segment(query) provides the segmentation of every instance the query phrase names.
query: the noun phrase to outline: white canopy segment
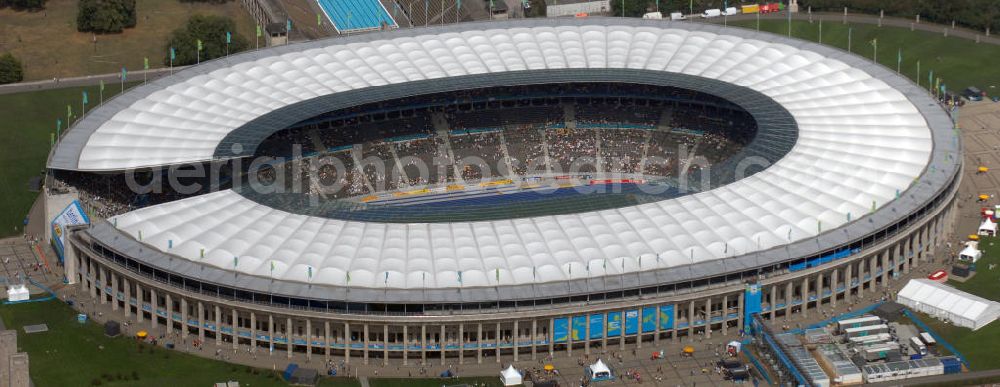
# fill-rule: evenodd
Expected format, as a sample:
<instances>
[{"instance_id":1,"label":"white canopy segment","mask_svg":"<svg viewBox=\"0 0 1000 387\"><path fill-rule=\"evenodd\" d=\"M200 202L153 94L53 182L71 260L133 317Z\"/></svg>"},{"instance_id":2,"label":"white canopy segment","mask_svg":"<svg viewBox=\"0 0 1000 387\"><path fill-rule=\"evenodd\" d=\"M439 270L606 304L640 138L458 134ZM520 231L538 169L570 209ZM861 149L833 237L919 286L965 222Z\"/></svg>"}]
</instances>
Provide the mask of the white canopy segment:
<instances>
[{"instance_id":1,"label":"white canopy segment","mask_svg":"<svg viewBox=\"0 0 1000 387\"><path fill-rule=\"evenodd\" d=\"M978 242L974 241L966 242L966 247L960 252L959 257L960 259L969 261L975 263L981 258L982 254L981 250L978 249Z\"/></svg>"},{"instance_id":2,"label":"white canopy segment","mask_svg":"<svg viewBox=\"0 0 1000 387\"><path fill-rule=\"evenodd\" d=\"M514 386L523 384L523 378L520 372L515 369L513 365L511 365L506 369L501 372L500 379L504 386Z\"/></svg>"},{"instance_id":3,"label":"white canopy segment","mask_svg":"<svg viewBox=\"0 0 1000 387\"><path fill-rule=\"evenodd\" d=\"M997 224L989 218L985 218L982 223L979 227L978 231L978 235L989 236L995 236L997 229Z\"/></svg>"},{"instance_id":4,"label":"white canopy segment","mask_svg":"<svg viewBox=\"0 0 1000 387\"><path fill-rule=\"evenodd\" d=\"M456 32L407 36L342 45L332 38L326 47L294 51L294 45L278 54L208 72L155 92L110 118L93 133L79 156L79 169L102 170L210 159L221 138L242 124L275 109L326 94L380 85L471 74L566 68L631 68L680 73L714 79L755 90L775 100L793 116L799 127L798 142L786 156L766 170L723 187L670 200L596 212L481 222L417 224L388 224L317 218L287 213L257 203L229 190L141 209L116 218L118 228L154 248L195 262L262 277L324 285L381 288L446 288L541 283L665 268L742 255L812 237L862 217L896 198L912 184L928 164L934 143L926 120L906 96L888 84L837 59L788 45L736 36L747 31L731 28L732 35L672 28L670 22L644 26L602 25L613 21L597 20L550 26L495 28L506 24L471 24Z\"/></svg>"},{"instance_id":5,"label":"white canopy segment","mask_svg":"<svg viewBox=\"0 0 1000 387\"><path fill-rule=\"evenodd\" d=\"M910 308L950 322L957 326L970 328L976 330L989 324L1000 316L1000 304L965 292L949 286L925 279L911 279L907 284L898 294L897 301Z\"/></svg>"}]
</instances>

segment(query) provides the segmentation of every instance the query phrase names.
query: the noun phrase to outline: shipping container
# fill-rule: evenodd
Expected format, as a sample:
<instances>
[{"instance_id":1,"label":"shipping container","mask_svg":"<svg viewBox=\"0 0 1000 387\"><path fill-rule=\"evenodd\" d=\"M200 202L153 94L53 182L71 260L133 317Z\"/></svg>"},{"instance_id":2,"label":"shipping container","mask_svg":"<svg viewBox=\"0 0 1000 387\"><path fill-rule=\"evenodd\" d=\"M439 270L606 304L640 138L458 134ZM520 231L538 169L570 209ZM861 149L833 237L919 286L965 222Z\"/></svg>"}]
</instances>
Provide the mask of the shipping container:
<instances>
[{"instance_id":1,"label":"shipping container","mask_svg":"<svg viewBox=\"0 0 1000 387\"><path fill-rule=\"evenodd\" d=\"M858 337L873 335L884 333L889 333L888 325L881 324L879 325L866 326L860 327L848 328L844 330L844 334L846 335L848 339Z\"/></svg>"},{"instance_id":2,"label":"shipping container","mask_svg":"<svg viewBox=\"0 0 1000 387\"><path fill-rule=\"evenodd\" d=\"M741 8L741 12L744 14L751 14L758 13L760 10L760 6L756 4L752 4L754 5L743 5Z\"/></svg>"}]
</instances>

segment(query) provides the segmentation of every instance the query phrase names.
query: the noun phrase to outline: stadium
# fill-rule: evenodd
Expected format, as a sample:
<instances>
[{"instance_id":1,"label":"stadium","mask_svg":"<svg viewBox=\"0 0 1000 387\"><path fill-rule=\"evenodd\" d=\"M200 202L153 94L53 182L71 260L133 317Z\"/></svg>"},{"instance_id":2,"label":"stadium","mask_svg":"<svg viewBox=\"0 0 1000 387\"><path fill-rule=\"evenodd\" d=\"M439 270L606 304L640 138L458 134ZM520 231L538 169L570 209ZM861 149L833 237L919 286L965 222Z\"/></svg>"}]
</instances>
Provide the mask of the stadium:
<instances>
[{"instance_id":1,"label":"stadium","mask_svg":"<svg viewBox=\"0 0 1000 387\"><path fill-rule=\"evenodd\" d=\"M375 32L254 51L210 61L135 88L92 111L62 137L48 159L47 211L54 213L79 199L91 225L57 228L68 280L127 317L205 340L352 359L445 359L524 357L650 343L742 329L752 313L774 320L879 290L917 261L927 259L952 220L961 167L961 144L949 115L925 91L896 73L850 53L776 35L716 25L631 19L588 18L505 21Z\"/></svg>"}]
</instances>

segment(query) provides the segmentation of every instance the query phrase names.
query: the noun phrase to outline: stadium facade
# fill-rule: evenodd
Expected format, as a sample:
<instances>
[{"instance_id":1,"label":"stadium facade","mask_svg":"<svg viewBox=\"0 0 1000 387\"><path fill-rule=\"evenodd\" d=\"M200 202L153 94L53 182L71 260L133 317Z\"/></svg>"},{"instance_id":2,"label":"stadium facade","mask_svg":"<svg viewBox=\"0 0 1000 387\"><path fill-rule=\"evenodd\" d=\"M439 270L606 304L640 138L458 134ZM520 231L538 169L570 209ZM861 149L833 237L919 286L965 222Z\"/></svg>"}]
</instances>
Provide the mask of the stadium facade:
<instances>
[{"instance_id":1,"label":"stadium facade","mask_svg":"<svg viewBox=\"0 0 1000 387\"><path fill-rule=\"evenodd\" d=\"M592 18L510 21L379 32L268 49L208 62L130 91L90 113L62 138L49 160L49 170L110 173L167 165L237 159L251 154L268 135L311 117L357 104L449 90L559 80L621 81L687 88L725 98L749 112L758 123L758 134L745 151L764 158L781 148L772 165L745 178L679 198L583 213L472 222L384 223L315 217L273 209L228 190L190 197L119 214L89 226L67 230L64 258L68 280L128 318L226 346L239 344L363 360L392 357L412 360L512 356L515 360L553 353L654 344L687 336L740 329L753 312L773 320L880 291L917 262L930 259L952 223L961 166L961 145L949 116L921 87L863 58L825 46L742 29L692 23Z\"/></svg>"}]
</instances>

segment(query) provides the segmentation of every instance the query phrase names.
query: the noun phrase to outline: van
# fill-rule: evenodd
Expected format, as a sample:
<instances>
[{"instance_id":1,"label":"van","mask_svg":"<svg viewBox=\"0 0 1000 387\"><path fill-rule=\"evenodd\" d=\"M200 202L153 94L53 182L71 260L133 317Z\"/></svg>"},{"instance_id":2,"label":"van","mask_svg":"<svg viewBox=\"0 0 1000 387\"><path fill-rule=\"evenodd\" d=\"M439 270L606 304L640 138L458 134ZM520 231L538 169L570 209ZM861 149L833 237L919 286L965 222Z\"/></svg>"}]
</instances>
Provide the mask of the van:
<instances>
[{"instance_id":1,"label":"van","mask_svg":"<svg viewBox=\"0 0 1000 387\"><path fill-rule=\"evenodd\" d=\"M662 19L662 13L660 12L651 12L643 15L642 19Z\"/></svg>"},{"instance_id":2,"label":"van","mask_svg":"<svg viewBox=\"0 0 1000 387\"><path fill-rule=\"evenodd\" d=\"M712 18L721 16L722 12L720 9L708 9L710 10L705 10L701 16L703 18Z\"/></svg>"},{"instance_id":3,"label":"van","mask_svg":"<svg viewBox=\"0 0 1000 387\"><path fill-rule=\"evenodd\" d=\"M735 7L727 7L722 13L723 15L728 16L733 16L738 14L737 8Z\"/></svg>"},{"instance_id":4,"label":"van","mask_svg":"<svg viewBox=\"0 0 1000 387\"><path fill-rule=\"evenodd\" d=\"M914 336L910 338L910 345L914 352L915 353L923 356L927 355L927 348L925 344L921 341L919 337Z\"/></svg>"},{"instance_id":5,"label":"van","mask_svg":"<svg viewBox=\"0 0 1000 387\"><path fill-rule=\"evenodd\" d=\"M670 15L670 20L686 20L686 16L683 13L679 12L672 12Z\"/></svg>"}]
</instances>

